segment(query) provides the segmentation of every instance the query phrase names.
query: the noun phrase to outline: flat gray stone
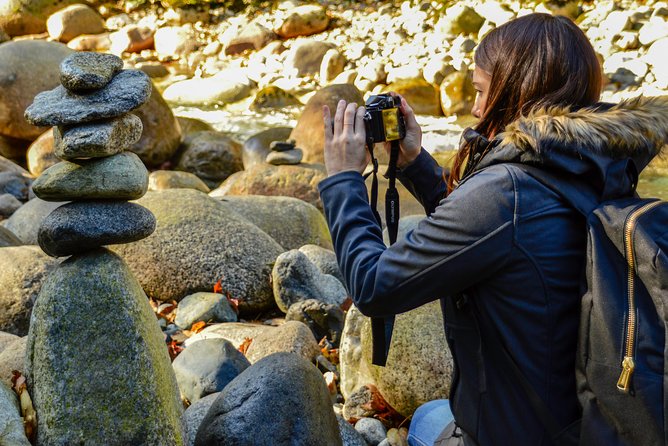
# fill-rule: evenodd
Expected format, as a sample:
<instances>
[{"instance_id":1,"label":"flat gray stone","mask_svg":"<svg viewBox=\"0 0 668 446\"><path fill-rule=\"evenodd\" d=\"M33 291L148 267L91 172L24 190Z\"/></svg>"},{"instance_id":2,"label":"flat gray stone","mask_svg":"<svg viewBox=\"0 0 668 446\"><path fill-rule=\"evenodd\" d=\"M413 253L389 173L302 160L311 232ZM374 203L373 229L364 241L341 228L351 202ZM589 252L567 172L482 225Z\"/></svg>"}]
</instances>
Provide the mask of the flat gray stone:
<instances>
[{"instance_id":1,"label":"flat gray stone","mask_svg":"<svg viewBox=\"0 0 668 446\"><path fill-rule=\"evenodd\" d=\"M38 414L37 445L148 445L175 446L184 444L180 420L183 411L174 375L163 337L146 295L128 267L121 258L104 248L84 255L74 256L61 263L49 276L42 289L33 310L26 357L26 371L34 406Z\"/></svg>"},{"instance_id":2,"label":"flat gray stone","mask_svg":"<svg viewBox=\"0 0 668 446\"><path fill-rule=\"evenodd\" d=\"M298 164L302 161L303 157L303 151L298 148L284 151L273 151L268 154L266 158L266 162L273 165L294 165Z\"/></svg>"},{"instance_id":3,"label":"flat gray stone","mask_svg":"<svg viewBox=\"0 0 668 446\"><path fill-rule=\"evenodd\" d=\"M55 155L62 159L67 159L95 157L104 157L119 153L129 148L141 138L143 127L141 119L133 114L126 114L108 121L100 121L79 125L53 127Z\"/></svg>"},{"instance_id":4,"label":"flat gray stone","mask_svg":"<svg viewBox=\"0 0 668 446\"><path fill-rule=\"evenodd\" d=\"M123 67L123 61L117 56L110 54L91 52L76 52L64 60L60 65L61 81L62 85L69 90L75 92L82 92L99 89L108 84L116 73L120 71Z\"/></svg>"},{"instance_id":5,"label":"flat gray stone","mask_svg":"<svg viewBox=\"0 0 668 446\"><path fill-rule=\"evenodd\" d=\"M103 88L88 94L79 94L71 92L61 85L52 90L41 93L34 97L34 102L25 110L25 118L34 125L43 126L58 126L75 124L97 120L116 117L135 109L139 107L149 99L152 87L150 79L146 74L138 70L122 70Z\"/></svg>"},{"instance_id":6,"label":"flat gray stone","mask_svg":"<svg viewBox=\"0 0 668 446\"><path fill-rule=\"evenodd\" d=\"M139 205L123 201L92 201L69 203L60 207L46 217L39 229L38 240L40 247L48 254L55 257L64 256L85 252L105 245L129 243L149 236L155 230L156 222L155 218L149 210Z\"/></svg>"},{"instance_id":7,"label":"flat gray stone","mask_svg":"<svg viewBox=\"0 0 668 446\"><path fill-rule=\"evenodd\" d=\"M210 394L222 391L233 379L250 366L250 363L242 353L236 349L232 343L224 339L206 339L195 343L189 346L176 357L172 364L182 397L186 399L192 403Z\"/></svg>"},{"instance_id":8,"label":"flat gray stone","mask_svg":"<svg viewBox=\"0 0 668 446\"><path fill-rule=\"evenodd\" d=\"M198 292L185 297L178 305L176 317L174 322L179 327L183 329L190 329L193 323L198 321L213 322L237 322L237 315L224 295L216 293Z\"/></svg>"},{"instance_id":9,"label":"flat gray stone","mask_svg":"<svg viewBox=\"0 0 668 446\"><path fill-rule=\"evenodd\" d=\"M131 200L138 199L146 193L148 186L148 173L143 163L135 153L126 152L114 156L87 160L79 160L75 162L63 161L47 169L33 184L33 191L37 197L47 201L60 201L102 199Z\"/></svg>"}]
</instances>

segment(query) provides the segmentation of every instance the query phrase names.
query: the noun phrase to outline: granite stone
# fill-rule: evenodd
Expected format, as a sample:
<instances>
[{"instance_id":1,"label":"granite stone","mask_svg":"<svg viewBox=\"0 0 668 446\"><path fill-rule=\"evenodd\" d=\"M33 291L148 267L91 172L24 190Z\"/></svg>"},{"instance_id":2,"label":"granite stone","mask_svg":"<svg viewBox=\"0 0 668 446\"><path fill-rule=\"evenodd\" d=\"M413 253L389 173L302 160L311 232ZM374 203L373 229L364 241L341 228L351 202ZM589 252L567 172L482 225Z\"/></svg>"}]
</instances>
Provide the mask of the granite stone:
<instances>
[{"instance_id":1,"label":"granite stone","mask_svg":"<svg viewBox=\"0 0 668 446\"><path fill-rule=\"evenodd\" d=\"M117 118L80 125L53 127L55 155L62 159L68 159L109 156L123 151L129 148L141 138L143 127L142 121L138 116L131 114L126 114Z\"/></svg>"},{"instance_id":2,"label":"granite stone","mask_svg":"<svg viewBox=\"0 0 668 446\"><path fill-rule=\"evenodd\" d=\"M64 60L60 65L61 81L62 85L67 89L73 92L84 92L99 89L103 87L109 83L115 74L119 72L123 67L123 63L121 59L115 55L102 53L90 52L76 52Z\"/></svg>"}]
</instances>

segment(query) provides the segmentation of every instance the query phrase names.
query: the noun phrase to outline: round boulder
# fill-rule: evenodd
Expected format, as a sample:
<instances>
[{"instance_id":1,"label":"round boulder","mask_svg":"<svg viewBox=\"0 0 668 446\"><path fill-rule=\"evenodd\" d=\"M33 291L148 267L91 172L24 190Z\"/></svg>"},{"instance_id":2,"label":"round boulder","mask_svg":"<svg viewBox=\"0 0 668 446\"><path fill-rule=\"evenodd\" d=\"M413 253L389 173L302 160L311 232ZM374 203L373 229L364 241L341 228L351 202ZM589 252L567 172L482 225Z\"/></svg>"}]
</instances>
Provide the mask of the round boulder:
<instances>
[{"instance_id":1,"label":"round boulder","mask_svg":"<svg viewBox=\"0 0 668 446\"><path fill-rule=\"evenodd\" d=\"M365 318L361 334L362 344L362 360L373 376L378 389L388 403L402 415L409 416L422 404L435 399L448 397L454 367L452 358L446 342L440 303L436 301L411 311L398 315L396 319L387 363L385 367L371 366L371 324L369 318ZM341 358L347 357L344 353Z\"/></svg>"},{"instance_id":2,"label":"round boulder","mask_svg":"<svg viewBox=\"0 0 668 446\"><path fill-rule=\"evenodd\" d=\"M329 18L324 7L317 5L303 5L291 9L286 12L283 17L278 23L274 31L280 37L286 39L302 36L306 36L321 32L325 30L329 24Z\"/></svg>"},{"instance_id":3,"label":"round boulder","mask_svg":"<svg viewBox=\"0 0 668 446\"><path fill-rule=\"evenodd\" d=\"M58 262L58 261L49 257L35 246L0 247L0 287L3 291L0 295L0 330L22 336L28 333L31 312L38 294L46 277Z\"/></svg>"},{"instance_id":4,"label":"round boulder","mask_svg":"<svg viewBox=\"0 0 668 446\"><path fill-rule=\"evenodd\" d=\"M177 381L182 397L193 403L210 394L219 392L250 365L246 357L233 346L229 341L222 339L207 339L192 344L183 350L172 363Z\"/></svg>"},{"instance_id":5,"label":"round boulder","mask_svg":"<svg viewBox=\"0 0 668 446\"><path fill-rule=\"evenodd\" d=\"M217 189L209 193L213 197L219 197L229 195L257 195L294 197L307 202L319 209L322 209L317 186L320 181L326 178L323 165L309 165L305 164L295 165L282 165L278 166L257 164L249 169L233 174Z\"/></svg>"},{"instance_id":6,"label":"round boulder","mask_svg":"<svg viewBox=\"0 0 668 446\"><path fill-rule=\"evenodd\" d=\"M85 34L98 34L105 31L105 26L102 17L92 8L84 4L74 4L60 10L49 17L46 23L48 33L51 38L63 42L68 42L78 36Z\"/></svg>"},{"instance_id":7,"label":"round boulder","mask_svg":"<svg viewBox=\"0 0 668 446\"><path fill-rule=\"evenodd\" d=\"M239 308L242 313L266 310L274 307L270 276L273 263L282 249L271 237L214 199L201 192L190 189L171 189L151 192L136 202L152 211L157 220L157 229L150 237L134 243L113 247L123 257L134 271L147 294L163 301L180 300L187 295L199 291L210 291L220 279L223 291L230 293L231 297L240 299Z\"/></svg>"},{"instance_id":8,"label":"round boulder","mask_svg":"<svg viewBox=\"0 0 668 446\"><path fill-rule=\"evenodd\" d=\"M294 139L297 147L301 148L304 152L304 163L324 163L324 129L322 113L322 109L324 105L328 106L332 115L334 114L338 101L342 99L348 102L354 102L361 106L365 103L361 93L354 85L348 84L335 84L320 89L306 104L299 118L297 123L290 136L290 139Z\"/></svg>"},{"instance_id":9,"label":"round boulder","mask_svg":"<svg viewBox=\"0 0 668 446\"><path fill-rule=\"evenodd\" d=\"M249 106L250 110L257 111L270 109L280 109L291 106L302 105L300 101L295 96L276 86L267 86L257 92L253 101Z\"/></svg>"},{"instance_id":10,"label":"round boulder","mask_svg":"<svg viewBox=\"0 0 668 446\"><path fill-rule=\"evenodd\" d=\"M297 355L289 353L276 353L263 359L244 371L222 391L202 422L195 441L196 446L211 446L226 443L246 446L257 445L290 446L297 444L330 446L342 446L337 420L332 407L328 390L320 372L313 364Z\"/></svg>"},{"instance_id":11,"label":"round boulder","mask_svg":"<svg viewBox=\"0 0 668 446\"><path fill-rule=\"evenodd\" d=\"M49 129L41 135L29 146L27 154L27 164L29 172L36 177L40 176L48 168L60 162L60 159L55 155L54 146L54 134L52 129Z\"/></svg>"},{"instance_id":12,"label":"round boulder","mask_svg":"<svg viewBox=\"0 0 668 446\"><path fill-rule=\"evenodd\" d=\"M340 271L335 253L331 250L316 245L308 244L298 248L322 273L331 275L337 278L341 283L345 285L344 279Z\"/></svg>"},{"instance_id":13,"label":"round boulder","mask_svg":"<svg viewBox=\"0 0 668 446\"><path fill-rule=\"evenodd\" d=\"M416 114L433 115L438 116L442 115L439 97L439 90L422 78L416 78L414 79L402 79L392 83L385 88L384 91L393 91L403 96L412 108Z\"/></svg>"},{"instance_id":14,"label":"round boulder","mask_svg":"<svg viewBox=\"0 0 668 446\"><path fill-rule=\"evenodd\" d=\"M331 249L332 245L331 238L326 222L321 212L312 205L296 198L288 197L276 197L255 195L241 196L235 196L227 195L220 200L229 207L268 234L286 250L295 249L308 244L316 245Z\"/></svg>"},{"instance_id":15,"label":"round boulder","mask_svg":"<svg viewBox=\"0 0 668 446\"><path fill-rule=\"evenodd\" d=\"M310 361L314 360L321 351L312 333L308 327L301 322L295 321L288 321L284 324L259 333L253 338L246 352L246 356L251 363L255 363L265 357L277 352L289 352L294 353Z\"/></svg>"},{"instance_id":16,"label":"round boulder","mask_svg":"<svg viewBox=\"0 0 668 446\"><path fill-rule=\"evenodd\" d=\"M181 143L181 129L178 121L172 111L155 86L153 86L151 95L147 102L139 108L132 112L142 120L143 129L142 136L129 150L137 154L146 165L150 167L158 166L172 158Z\"/></svg>"},{"instance_id":17,"label":"round boulder","mask_svg":"<svg viewBox=\"0 0 668 446\"><path fill-rule=\"evenodd\" d=\"M150 173L149 178L148 190L157 190L183 188L190 189L194 189L206 193L210 191L209 187L197 176L189 172L162 170L158 170Z\"/></svg>"},{"instance_id":18,"label":"round boulder","mask_svg":"<svg viewBox=\"0 0 668 446\"><path fill-rule=\"evenodd\" d=\"M29 124L24 117L24 112L38 93L50 90L60 85L60 75L59 64L73 52L62 43L33 40L10 41L0 45L0 83L2 90L0 97L0 134L19 139L34 140L47 129Z\"/></svg>"},{"instance_id":19,"label":"round boulder","mask_svg":"<svg viewBox=\"0 0 668 446\"><path fill-rule=\"evenodd\" d=\"M210 408L221 392L217 392L206 396L196 401L186 409L182 417L182 423L184 428L185 446L194 446L197 432L202 422Z\"/></svg>"},{"instance_id":20,"label":"round boulder","mask_svg":"<svg viewBox=\"0 0 668 446\"><path fill-rule=\"evenodd\" d=\"M190 329L193 324L198 321L211 322L237 322L237 316L226 297L221 294L204 292L199 292L188 296L179 302L176 315L174 322L177 326L183 329Z\"/></svg>"},{"instance_id":21,"label":"round boulder","mask_svg":"<svg viewBox=\"0 0 668 446\"><path fill-rule=\"evenodd\" d=\"M329 50L337 48L334 44L315 40L304 40L294 45L289 51L286 57L285 66L289 69L293 69L297 71L298 76L320 73L322 62L325 55Z\"/></svg>"},{"instance_id":22,"label":"round boulder","mask_svg":"<svg viewBox=\"0 0 668 446\"><path fill-rule=\"evenodd\" d=\"M4 30L9 36L20 36L30 34L38 34L46 31L46 21L49 15L69 5L77 3L81 3L81 0L0 0L0 30Z\"/></svg>"},{"instance_id":23,"label":"round boulder","mask_svg":"<svg viewBox=\"0 0 668 446\"><path fill-rule=\"evenodd\" d=\"M190 134L183 144L182 152L174 169L192 173L201 179L210 187L216 187L223 181L232 174L243 169L241 158L241 145L232 139L219 132L213 131L204 131Z\"/></svg>"},{"instance_id":24,"label":"round boulder","mask_svg":"<svg viewBox=\"0 0 668 446\"><path fill-rule=\"evenodd\" d=\"M33 198L16 211L10 218L3 222L3 225L17 237L26 245L37 245L39 228L43 220L54 210L64 204L64 202L50 202L37 198Z\"/></svg>"},{"instance_id":25,"label":"round boulder","mask_svg":"<svg viewBox=\"0 0 668 446\"><path fill-rule=\"evenodd\" d=\"M344 323L344 313L338 305L325 303L314 299L309 299L304 301L298 302L290 306L286 314L286 321L294 320L301 322L308 326L317 340L327 337L335 347L339 344Z\"/></svg>"}]
</instances>

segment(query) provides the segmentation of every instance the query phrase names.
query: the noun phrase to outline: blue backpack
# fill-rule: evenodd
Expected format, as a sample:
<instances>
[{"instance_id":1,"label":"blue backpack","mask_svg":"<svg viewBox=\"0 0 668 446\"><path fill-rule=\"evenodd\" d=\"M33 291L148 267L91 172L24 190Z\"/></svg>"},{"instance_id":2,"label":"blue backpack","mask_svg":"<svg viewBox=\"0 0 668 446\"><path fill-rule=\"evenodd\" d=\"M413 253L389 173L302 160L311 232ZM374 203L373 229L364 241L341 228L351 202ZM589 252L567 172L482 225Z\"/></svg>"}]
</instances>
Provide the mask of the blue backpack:
<instances>
[{"instance_id":1,"label":"blue backpack","mask_svg":"<svg viewBox=\"0 0 668 446\"><path fill-rule=\"evenodd\" d=\"M505 363L511 377L522 385L532 408L538 415L555 445L611 446L616 445L668 445L668 344L666 339L668 324L668 201L638 198L633 187L629 196L599 202L587 185L573 178L563 178L540 169L523 165L517 166L560 195L586 218L587 236L586 270L583 276L581 316L575 374L578 397L582 407L582 418L579 423L562 430L503 346L496 346L498 360ZM636 168L627 166L632 185L637 184Z\"/></svg>"}]
</instances>

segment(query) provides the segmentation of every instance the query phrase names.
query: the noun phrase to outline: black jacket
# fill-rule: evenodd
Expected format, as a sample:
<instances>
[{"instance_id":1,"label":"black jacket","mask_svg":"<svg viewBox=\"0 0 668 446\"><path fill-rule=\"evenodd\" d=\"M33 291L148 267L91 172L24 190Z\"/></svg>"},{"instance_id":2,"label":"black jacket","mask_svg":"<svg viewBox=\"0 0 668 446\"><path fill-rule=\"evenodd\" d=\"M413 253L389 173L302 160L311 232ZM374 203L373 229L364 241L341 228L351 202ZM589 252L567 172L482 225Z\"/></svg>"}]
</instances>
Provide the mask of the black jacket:
<instances>
[{"instance_id":1,"label":"black jacket","mask_svg":"<svg viewBox=\"0 0 668 446\"><path fill-rule=\"evenodd\" d=\"M583 269L586 237L583 218L560 197L525 172L518 164L528 164L586 181L603 199L631 193L633 181L616 167L619 159L632 158L639 171L644 168L668 140L668 97L628 101L615 106L603 105L573 112L559 109L538 112L513 123L495 139L496 147L484 157L476 171L446 198L441 169L426 151L401 173L401 180L423 205L428 216L406 238L387 249L369 207L363 177L355 172L344 172L322 181L319 186L338 261L354 302L366 316L383 316L405 312L440 297L444 312L446 335L457 367L449 398L458 424L470 439L482 445L530 445L549 444L540 422L529 406L522 389L491 362L478 326L480 320L488 320L525 375L561 425L566 426L581 416L576 395L574 369L581 292L579 286Z\"/></svg>"}]
</instances>

